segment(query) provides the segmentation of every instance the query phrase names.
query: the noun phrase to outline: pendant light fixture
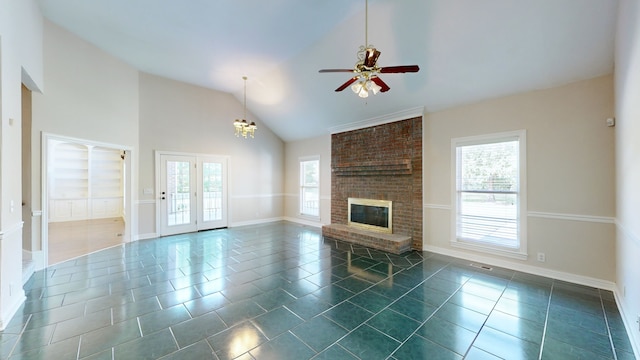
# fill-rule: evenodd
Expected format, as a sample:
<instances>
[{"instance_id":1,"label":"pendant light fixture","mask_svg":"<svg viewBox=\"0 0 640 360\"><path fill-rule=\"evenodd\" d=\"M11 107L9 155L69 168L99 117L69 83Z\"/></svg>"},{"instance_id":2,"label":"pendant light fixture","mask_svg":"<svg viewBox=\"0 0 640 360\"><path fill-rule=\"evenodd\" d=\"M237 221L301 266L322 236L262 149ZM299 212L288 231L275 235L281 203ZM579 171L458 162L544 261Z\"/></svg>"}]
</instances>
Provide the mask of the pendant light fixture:
<instances>
[{"instance_id":1,"label":"pendant light fixture","mask_svg":"<svg viewBox=\"0 0 640 360\"><path fill-rule=\"evenodd\" d=\"M243 102L244 110L244 115L242 119L236 119L233 124L235 129L235 133L236 137L240 137L242 134L242 137L247 138L248 134L252 138L254 138L254 134L257 129L255 122L248 123L246 120L246 83L247 77L243 75L242 79L244 80L244 104Z\"/></svg>"}]
</instances>

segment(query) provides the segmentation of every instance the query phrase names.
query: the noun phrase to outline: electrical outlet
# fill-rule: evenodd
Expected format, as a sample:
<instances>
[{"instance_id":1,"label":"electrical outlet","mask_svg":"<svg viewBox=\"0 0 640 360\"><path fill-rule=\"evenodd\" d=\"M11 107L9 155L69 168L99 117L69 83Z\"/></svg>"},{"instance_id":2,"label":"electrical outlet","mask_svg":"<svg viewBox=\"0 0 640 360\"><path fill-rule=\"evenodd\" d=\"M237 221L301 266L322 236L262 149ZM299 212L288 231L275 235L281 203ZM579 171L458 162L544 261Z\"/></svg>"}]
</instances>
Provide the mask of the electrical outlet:
<instances>
[{"instance_id":1,"label":"electrical outlet","mask_svg":"<svg viewBox=\"0 0 640 360\"><path fill-rule=\"evenodd\" d=\"M546 262L546 257L545 253L541 252L540 251L537 255L537 261L540 262Z\"/></svg>"}]
</instances>

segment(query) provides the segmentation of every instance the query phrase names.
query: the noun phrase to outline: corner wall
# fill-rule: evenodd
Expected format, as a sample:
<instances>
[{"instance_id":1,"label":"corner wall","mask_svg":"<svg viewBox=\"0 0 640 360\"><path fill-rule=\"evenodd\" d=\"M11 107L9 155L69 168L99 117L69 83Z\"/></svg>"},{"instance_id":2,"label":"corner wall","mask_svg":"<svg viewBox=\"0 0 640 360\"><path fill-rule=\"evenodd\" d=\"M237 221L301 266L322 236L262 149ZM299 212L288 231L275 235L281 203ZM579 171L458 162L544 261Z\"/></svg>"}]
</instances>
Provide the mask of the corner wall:
<instances>
[{"instance_id":1,"label":"corner wall","mask_svg":"<svg viewBox=\"0 0 640 360\"><path fill-rule=\"evenodd\" d=\"M284 143L263 124L249 113L247 120L257 122L258 129L253 139L234 136L233 121L244 113L243 106L232 95L140 72L139 86L140 92L139 113L140 117L139 200L137 204L140 217L140 238L157 237L156 211L157 193L155 186L155 150L229 156L228 176L229 184L229 227L279 220L283 219ZM145 188L153 189L153 194L143 194ZM250 79L246 87L251 91Z\"/></svg>"},{"instance_id":2,"label":"corner wall","mask_svg":"<svg viewBox=\"0 0 640 360\"><path fill-rule=\"evenodd\" d=\"M4 329L25 298L22 286L22 238L23 226L21 206L22 185L21 178L22 159L21 155L22 83L27 84L31 90L37 91L43 87L42 30L42 17L34 0L16 1L0 0L0 75L0 330Z\"/></svg>"},{"instance_id":3,"label":"corner wall","mask_svg":"<svg viewBox=\"0 0 640 360\"><path fill-rule=\"evenodd\" d=\"M285 179L284 215L286 220L317 227L331 223L331 136L327 134L322 136L293 142L289 142L285 144ZM299 167L301 158L312 156L319 156L320 162L320 215L319 219L306 216L300 214L300 174Z\"/></svg>"},{"instance_id":4,"label":"corner wall","mask_svg":"<svg viewBox=\"0 0 640 360\"><path fill-rule=\"evenodd\" d=\"M617 298L635 350L636 357L640 358L640 331L638 322L640 315L640 236L640 151L639 139L640 135L640 0L621 0L619 5L618 28L616 42L615 105L616 127L616 217L617 233L616 252L617 256L616 269Z\"/></svg>"},{"instance_id":5,"label":"corner wall","mask_svg":"<svg viewBox=\"0 0 640 360\"><path fill-rule=\"evenodd\" d=\"M43 199L42 149L43 133L84 140L93 143L119 144L133 150L134 154L138 147L138 71L50 21L45 20L43 30L43 60L46 70L43 77L47 85L43 93L32 93L31 170L31 195L32 213L40 213L42 217L34 218L32 240L35 264L39 268L45 264L43 237L47 230L35 225L46 222L47 209L42 209ZM135 234L136 219L135 212L131 212L130 231ZM138 194L132 193L130 198L134 200Z\"/></svg>"},{"instance_id":6,"label":"corner wall","mask_svg":"<svg viewBox=\"0 0 640 360\"><path fill-rule=\"evenodd\" d=\"M524 93L430 114L425 118L425 194L424 249L512 268L598 287L612 289L615 275L614 129L606 126L605 120L613 115L613 76L604 76L555 88ZM452 218L451 139L461 137L509 131L527 129L527 185L528 211L526 215L528 222L528 259L524 261L454 248L450 243L452 236ZM546 262L536 262L537 252L546 253Z\"/></svg>"}]
</instances>

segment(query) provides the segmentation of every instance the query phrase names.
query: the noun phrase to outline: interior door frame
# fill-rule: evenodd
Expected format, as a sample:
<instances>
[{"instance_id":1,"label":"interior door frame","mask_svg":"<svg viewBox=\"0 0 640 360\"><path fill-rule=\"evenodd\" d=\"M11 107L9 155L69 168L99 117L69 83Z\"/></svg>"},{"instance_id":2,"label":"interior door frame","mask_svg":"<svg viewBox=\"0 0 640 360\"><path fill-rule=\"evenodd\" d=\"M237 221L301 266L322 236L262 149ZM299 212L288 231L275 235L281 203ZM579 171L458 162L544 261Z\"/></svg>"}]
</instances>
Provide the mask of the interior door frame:
<instances>
[{"instance_id":1,"label":"interior door frame","mask_svg":"<svg viewBox=\"0 0 640 360\"><path fill-rule=\"evenodd\" d=\"M135 167L135 153L133 147L126 145L109 143L42 132L40 145L41 149L41 227L42 258L36 259L36 269L45 268L49 265L48 261L49 245L48 239L49 199L49 141L54 140L122 150L126 151L126 155L124 160L123 209L123 215L125 226L122 240L126 243L132 241L132 234L137 233L137 222L133 222L138 216L133 212L137 209L133 206L132 199L138 195L134 192L137 181L137 172L132 171Z\"/></svg>"},{"instance_id":2,"label":"interior door frame","mask_svg":"<svg viewBox=\"0 0 640 360\"><path fill-rule=\"evenodd\" d=\"M162 222L161 189L162 163L161 157L165 155L172 156L183 156L207 159L214 158L218 158L225 159L226 163L224 177L223 181L226 185L224 190L226 190L224 195L227 201L223 202L226 223L228 227L229 219L228 211L229 207L228 203L229 191L228 175L229 169L229 156L212 154L182 152L159 150L154 150L155 158L155 210L156 214L155 229L155 233L159 236L164 236L162 233ZM196 187L196 191L200 191L199 181L197 179ZM197 169L196 176L200 173L201 169ZM202 197L201 193L197 201Z\"/></svg>"}]
</instances>

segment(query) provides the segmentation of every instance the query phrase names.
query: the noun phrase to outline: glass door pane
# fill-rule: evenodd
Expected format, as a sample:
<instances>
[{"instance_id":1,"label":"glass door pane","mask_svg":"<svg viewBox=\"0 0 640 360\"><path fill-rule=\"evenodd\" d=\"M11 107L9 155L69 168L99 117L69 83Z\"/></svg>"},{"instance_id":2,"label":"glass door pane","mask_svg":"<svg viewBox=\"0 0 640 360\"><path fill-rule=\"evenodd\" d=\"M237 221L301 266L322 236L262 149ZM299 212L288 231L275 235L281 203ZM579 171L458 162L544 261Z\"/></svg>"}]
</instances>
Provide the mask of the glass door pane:
<instances>
[{"instance_id":1,"label":"glass door pane","mask_svg":"<svg viewBox=\"0 0 640 360\"><path fill-rule=\"evenodd\" d=\"M190 163L187 161L167 161L166 171L167 169L167 186L166 190L167 194L167 222L168 226L187 224L191 222L190 180Z\"/></svg>"},{"instance_id":2,"label":"glass door pane","mask_svg":"<svg viewBox=\"0 0 640 360\"><path fill-rule=\"evenodd\" d=\"M203 217L204 221L221 220L222 218L222 193L223 189L222 172L222 163L215 163L203 162Z\"/></svg>"},{"instance_id":3,"label":"glass door pane","mask_svg":"<svg viewBox=\"0 0 640 360\"><path fill-rule=\"evenodd\" d=\"M198 194L201 194L198 199L198 217L197 226L198 230L202 230L227 227L227 190L226 188L227 158L214 156L208 156L197 158L198 178Z\"/></svg>"},{"instance_id":4,"label":"glass door pane","mask_svg":"<svg viewBox=\"0 0 640 360\"><path fill-rule=\"evenodd\" d=\"M181 233L191 232L197 230L196 218L197 210L195 198L196 194L196 171L194 158L190 156L166 155L160 155L160 187L159 191L160 205L160 234L163 236Z\"/></svg>"}]
</instances>

